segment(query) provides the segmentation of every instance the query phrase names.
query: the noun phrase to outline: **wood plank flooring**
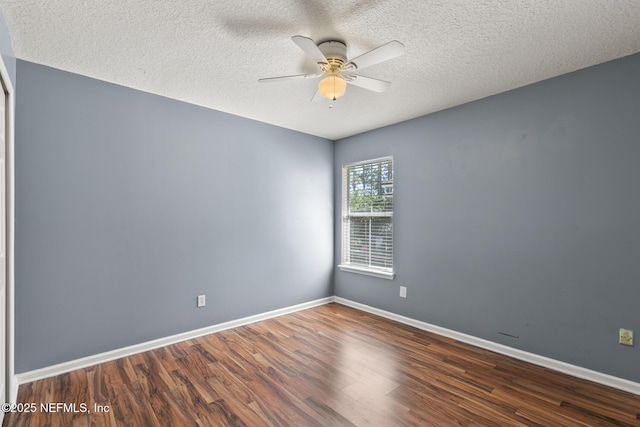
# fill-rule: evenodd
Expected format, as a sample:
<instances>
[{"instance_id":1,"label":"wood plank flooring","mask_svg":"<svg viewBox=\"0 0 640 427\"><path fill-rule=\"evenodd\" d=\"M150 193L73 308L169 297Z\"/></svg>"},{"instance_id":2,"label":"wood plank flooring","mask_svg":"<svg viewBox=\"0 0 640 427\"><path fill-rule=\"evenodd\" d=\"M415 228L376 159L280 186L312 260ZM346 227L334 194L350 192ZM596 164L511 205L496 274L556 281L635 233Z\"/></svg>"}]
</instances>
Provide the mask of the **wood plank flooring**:
<instances>
[{"instance_id":1,"label":"wood plank flooring","mask_svg":"<svg viewBox=\"0 0 640 427\"><path fill-rule=\"evenodd\" d=\"M7 413L3 426L385 426L599 426L603 425L640 426L640 397L532 365L337 304L323 306L236 328L20 386L17 402L38 404L35 413ZM53 404L57 412L43 412L40 403ZM109 408L109 412L95 412L94 404ZM82 412L82 403L90 413Z\"/></svg>"}]
</instances>

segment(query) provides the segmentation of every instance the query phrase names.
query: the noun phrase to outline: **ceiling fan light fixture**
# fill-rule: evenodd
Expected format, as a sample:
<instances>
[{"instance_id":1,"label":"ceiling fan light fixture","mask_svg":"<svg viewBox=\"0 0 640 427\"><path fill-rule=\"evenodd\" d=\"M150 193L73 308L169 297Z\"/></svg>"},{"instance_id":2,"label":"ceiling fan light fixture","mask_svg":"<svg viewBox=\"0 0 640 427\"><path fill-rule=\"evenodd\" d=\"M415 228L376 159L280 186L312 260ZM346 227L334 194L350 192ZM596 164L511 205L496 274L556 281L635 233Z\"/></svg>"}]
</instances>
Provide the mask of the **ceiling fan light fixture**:
<instances>
[{"instance_id":1,"label":"ceiling fan light fixture","mask_svg":"<svg viewBox=\"0 0 640 427\"><path fill-rule=\"evenodd\" d=\"M337 76L328 76L319 82L318 89L321 95L326 98L331 100L335 100L343 96L346 92L346 86L347 84L345 80Z\"/></svg>"}]
</instances>

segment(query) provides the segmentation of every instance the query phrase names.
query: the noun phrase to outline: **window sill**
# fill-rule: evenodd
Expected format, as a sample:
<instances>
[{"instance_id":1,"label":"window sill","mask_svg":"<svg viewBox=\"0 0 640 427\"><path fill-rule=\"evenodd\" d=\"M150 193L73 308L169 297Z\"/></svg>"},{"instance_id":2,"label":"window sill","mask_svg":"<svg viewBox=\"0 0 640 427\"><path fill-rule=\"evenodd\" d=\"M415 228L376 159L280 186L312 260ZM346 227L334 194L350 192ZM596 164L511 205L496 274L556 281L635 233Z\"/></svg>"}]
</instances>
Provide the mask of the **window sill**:
<instances>
[{"instance_id":1,"label":"window sill","mask_svg":"<svg viewBox=\"0 0 640 427\"><path fill-rule=\"evenodd\" d=\"M337 266L341 271L345 271L360 274L367 275L384 279L393 280L395 275L394 271L386 271L355 266L342 264Z\"/></svg>"}]
</instances>

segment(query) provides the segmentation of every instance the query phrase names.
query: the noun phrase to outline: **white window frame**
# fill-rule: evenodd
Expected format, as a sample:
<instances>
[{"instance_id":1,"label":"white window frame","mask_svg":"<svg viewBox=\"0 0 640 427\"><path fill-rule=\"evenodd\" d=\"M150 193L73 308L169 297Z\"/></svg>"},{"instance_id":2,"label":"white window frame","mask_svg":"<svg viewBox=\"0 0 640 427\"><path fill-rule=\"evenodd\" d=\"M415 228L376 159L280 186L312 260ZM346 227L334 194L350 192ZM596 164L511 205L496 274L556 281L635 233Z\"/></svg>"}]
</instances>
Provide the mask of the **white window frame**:
<instances>
[{"instance_id":1,"label":"white window frame","mask_svg":"<svg viewBox=\"0 0 640 427\"><path fill-rule=\"evenodd\" d=\"M342 219L341 230L342 246L341 262L338 266L339 270L393 280L395 276L395 272L393 268L393 253L392 256L392 267L388 268L378 267L369 265L355 264L350 263L349 255L350 239L350 231L349 227L350 221L349 207L348 172L349 168L356 166L387 161L391 161L392 177L392 184L394 177L394 163L392 155L379 158L343 164L342 169L342 183L341 187L342 195ZM393 225L393 211L389 212L372 212L368 215L360 213L351 216L356 217L370 217L383 216L391 218L391 222ZM392 232L392 242L393 240L393 230Z\"/></svg>"}]
</instances>

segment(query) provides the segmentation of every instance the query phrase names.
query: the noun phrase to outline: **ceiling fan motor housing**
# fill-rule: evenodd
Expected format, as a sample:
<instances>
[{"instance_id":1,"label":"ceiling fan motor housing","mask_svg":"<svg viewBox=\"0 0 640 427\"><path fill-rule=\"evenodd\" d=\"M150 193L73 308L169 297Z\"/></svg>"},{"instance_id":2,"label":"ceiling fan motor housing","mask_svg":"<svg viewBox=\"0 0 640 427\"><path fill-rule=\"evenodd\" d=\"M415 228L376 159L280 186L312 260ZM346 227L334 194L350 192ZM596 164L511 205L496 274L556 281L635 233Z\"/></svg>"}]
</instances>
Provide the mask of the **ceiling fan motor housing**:
<instances>
[{"instance_id":1,"label":"ceiling fan motor housing","mask_svg":"<svg viewBox=\"0 0 640 427\"><path fill-rule=\"evenodd\" d=\"M320 50L328 60L335 59L342 61L343 63L347 61L346 52L346 46L343 42L337 41L327 41L317 45Z\"/></svg>"}]
</instances>

